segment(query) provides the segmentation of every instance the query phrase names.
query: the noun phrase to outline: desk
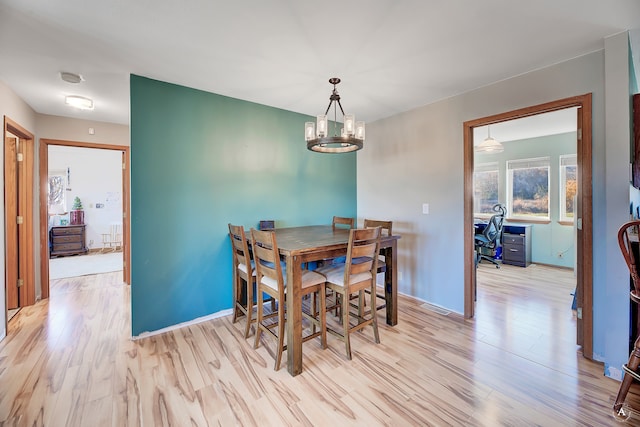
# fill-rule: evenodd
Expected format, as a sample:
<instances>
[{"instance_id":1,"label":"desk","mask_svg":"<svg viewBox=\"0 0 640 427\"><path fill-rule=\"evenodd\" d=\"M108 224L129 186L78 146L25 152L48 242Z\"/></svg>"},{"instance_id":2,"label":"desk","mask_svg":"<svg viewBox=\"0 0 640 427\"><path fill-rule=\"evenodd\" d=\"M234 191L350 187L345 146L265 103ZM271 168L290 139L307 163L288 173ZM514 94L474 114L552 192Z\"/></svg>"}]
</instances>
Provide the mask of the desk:
<instances>
[{"instance_id":1,"label":"desk","mask_svg":"<svg viewBox=\"0 0 640 427\"><path fill-rule=\"evenodd\" d=\"M334 229L329 225L321 225L274 229L280 254L286 261L286 280L288 284L300 283L303 263L346 255L348 245L349 229ZM290 374L294 376L302 372L302 307L299 303L301 290L299 286L289 286L287 288L288 297L286 302L287 314L287 368ZM397 241L401 236L382 236L380 242L380 253L385 255L387 267L385 274L385 282L386 318L387 324L393 326L397 324Z\"/></svg>"},{"instance_id":2,"label":"desk","mask_svg":"<svg viewBox=\"0 0 640 427\"><path fill-rule=\"evenodd\" d=\"M532 227L530 224L510 224L504 223L502 231L502 238L498 245L502 247L502 260L503 264L507 264L525 267L531 265L532 243L532 235L531 231ZM475 220L474 224L475 234L482 234L488 222Z\"/></svg>"}]
</instances>

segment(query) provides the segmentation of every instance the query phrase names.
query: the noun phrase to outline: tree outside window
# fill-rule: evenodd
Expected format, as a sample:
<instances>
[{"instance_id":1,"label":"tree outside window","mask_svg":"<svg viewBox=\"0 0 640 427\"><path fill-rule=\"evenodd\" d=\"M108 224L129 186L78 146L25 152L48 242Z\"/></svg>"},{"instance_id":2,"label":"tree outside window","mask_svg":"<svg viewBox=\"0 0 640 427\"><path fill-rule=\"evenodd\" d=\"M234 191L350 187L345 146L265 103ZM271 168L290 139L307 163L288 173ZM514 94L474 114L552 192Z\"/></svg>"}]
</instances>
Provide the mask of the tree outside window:
<instances>
[{"instance_id":1,"label":"tree outside window","mask_svg":"<svg viewBox=\"0 0 640 427\"><path fill-rule=\"evenodd\" d=\"M474 215L481 215L486 214L491 215L493 212L492 207L498 202L499 188L499 171L497 162L477 164L474 170Z\"/></svg>"},{"instance_id":2,"label":"tree outside window","mask_svg":"<svg viewBox=\"0 0 640 427\"><path fill-rule=\"evenodd\" d=\"M549 187L550 163L549 157L528 159L507 161L507 198L508 210L510 217L516 218L546 220L550 220Z\"/></svg>"},{"instance_id":3,"label":"tree outside window","mask_svg":"<svg viewBox=\"0 0 640 427\"><path fill-rule=\"evenodd\" d=\"M560 155L560 193L560 221L570 222L574 222L574 205L575 197L577 194L577 158L576 154L572 154L568 155Z\"/></svg>"}]
</instances>

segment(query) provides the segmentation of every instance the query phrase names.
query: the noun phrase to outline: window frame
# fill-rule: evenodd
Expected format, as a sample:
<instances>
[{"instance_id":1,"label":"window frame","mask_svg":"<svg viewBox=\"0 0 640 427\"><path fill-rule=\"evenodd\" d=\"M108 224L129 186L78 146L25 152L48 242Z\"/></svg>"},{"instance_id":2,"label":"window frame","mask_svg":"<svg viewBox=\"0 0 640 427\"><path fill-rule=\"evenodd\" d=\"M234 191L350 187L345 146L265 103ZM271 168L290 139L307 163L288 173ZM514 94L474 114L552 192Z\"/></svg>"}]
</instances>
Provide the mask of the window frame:
<instances>
[{"instance_id":1,"label":"window frame","mask_svg":"<svg viewBox=\"0 0 640 427\"><path fill-rule=\"evenodd\" d=\"M519 159L506 160L506 200L508 215L508 219L513 220L522 220L530 222L551 222L551 195L552 191L551 184L551 156L542 157ZM535 215L515 214L513 207L514 203L513 194L513 171L520 169L532 169L535 168L546 168L547 172L547 211L546 215Z\"/></svg>"},{"instance_id":2,"label":"window frame","mask_svg":"<svg viewBox=\"0 0 640 427\"><path fill-rule=\"evenodd\" d=\"M488 218L494 213L492 209L490 212L479 212L475 210L479 202L478 198L475 197L476 193L476 173L491 172L496 172L496 181L498 192L498 199L495 203L499 203L500 197L500 190L501 184L499 163L497 160L492 162L488 162L476 164L474 167L473 176L473 182L474 204L473 211L474 209L474 217L479 218Z\"/></svg>"},{"instance_id":3,"label":"window frame","mask_svg":"<svg viewBox=\"0 0 640 427\"><path fill-rule=\"evenodd\" d=\"M558 183L559 191L559 223L573 224L575 217L575 205L573 215L572 217L567 216L566 207L566 182L567 184L566 173L567 167L572 166L576 168L576 183L577 181L577 154L565 154L559 156L559 185Z\"/></svg>"}]
</instances>

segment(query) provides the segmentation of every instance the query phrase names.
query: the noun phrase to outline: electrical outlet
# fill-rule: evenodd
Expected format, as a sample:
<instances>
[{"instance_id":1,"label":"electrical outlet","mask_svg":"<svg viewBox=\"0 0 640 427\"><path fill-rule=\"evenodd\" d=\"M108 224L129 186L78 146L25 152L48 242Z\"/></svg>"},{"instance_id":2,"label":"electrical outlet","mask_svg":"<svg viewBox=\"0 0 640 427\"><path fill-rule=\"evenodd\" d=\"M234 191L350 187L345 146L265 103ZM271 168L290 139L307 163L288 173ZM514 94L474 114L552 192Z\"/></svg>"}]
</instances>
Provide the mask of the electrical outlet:
<instances>
[{"instance_id":1,"label":"electrical outlet","mask_svg":"<svg viewBox=\"0 0 640 427\"><path fill-rule=\"evenodd\" d=\"M402 279L403 276L402 271L398 271L398 275L397 279L399 280L403 280Z\"/></svg>"},{"instance_id":2,"label":"electrical outlet","mask_svg":"<svg viewBox=\"0 0 640 427\"><path fill-rule=\"evenodd\" d=\"M92 247L94 242L95 241L91 240L89 242L89 246Z\"/></svg>"}]
</instances>

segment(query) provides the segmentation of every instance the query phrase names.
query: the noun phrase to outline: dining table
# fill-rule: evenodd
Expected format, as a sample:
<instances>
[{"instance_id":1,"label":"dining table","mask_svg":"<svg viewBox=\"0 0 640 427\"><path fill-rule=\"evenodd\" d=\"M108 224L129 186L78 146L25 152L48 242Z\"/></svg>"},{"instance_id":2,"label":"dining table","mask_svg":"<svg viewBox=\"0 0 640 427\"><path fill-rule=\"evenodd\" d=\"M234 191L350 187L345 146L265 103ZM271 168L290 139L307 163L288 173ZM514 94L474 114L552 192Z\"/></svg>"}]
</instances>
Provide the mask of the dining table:
<instances>
[{"instance_id":1,"label":"dining table","mask_svg":"<svg viewBox=\"0 0 640 427\"><path fill-rule=\"evenodd\" d=\"M287 296L286 300L287 320L286 324L287 344L287 370L293 376L302 373L302 306L299 302L301 298L301 278L303 265L307 263L334 258L346 255L347 251L350 230L346 228L335 228L330 225L313 225L274 229L280 257L286 262L286 270ZM380 237L380 254L385 256L385 262L387 267L385 271L384 290L386 306L386 323L391 326L397 325L397 242L401 237L397 235Z\"/></svg>"}]
</instances>

